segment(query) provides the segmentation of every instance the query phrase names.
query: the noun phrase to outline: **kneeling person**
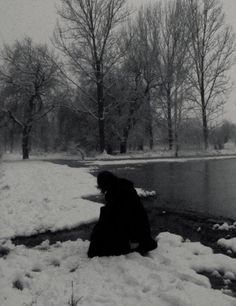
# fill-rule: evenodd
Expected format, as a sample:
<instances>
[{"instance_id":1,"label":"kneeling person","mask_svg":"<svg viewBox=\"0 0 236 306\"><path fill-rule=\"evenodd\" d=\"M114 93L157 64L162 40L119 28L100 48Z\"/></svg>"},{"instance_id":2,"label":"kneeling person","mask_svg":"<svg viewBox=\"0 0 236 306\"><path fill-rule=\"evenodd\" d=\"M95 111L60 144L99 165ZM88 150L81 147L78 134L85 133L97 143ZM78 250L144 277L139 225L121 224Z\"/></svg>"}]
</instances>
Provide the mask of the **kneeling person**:
<instances>
[{"instance_id":1,"label":"kneeling person","mask_svg":"<svg viewBox=\"0 0 236 306\"><path fill-rule=\"evenodd\" d=\"M99 173L97 179L98 187L105 196L105 206L101 208L99 220L95 226L91 235L91 240L88 252L88 257L101 256L112 256L125 254L136 251L142 254L144 254L156 248L158 243L152 239L148 218L146 212L134 187L131 181L117 177L108 171L104 171Z\"/></svg>"}]
</instances>

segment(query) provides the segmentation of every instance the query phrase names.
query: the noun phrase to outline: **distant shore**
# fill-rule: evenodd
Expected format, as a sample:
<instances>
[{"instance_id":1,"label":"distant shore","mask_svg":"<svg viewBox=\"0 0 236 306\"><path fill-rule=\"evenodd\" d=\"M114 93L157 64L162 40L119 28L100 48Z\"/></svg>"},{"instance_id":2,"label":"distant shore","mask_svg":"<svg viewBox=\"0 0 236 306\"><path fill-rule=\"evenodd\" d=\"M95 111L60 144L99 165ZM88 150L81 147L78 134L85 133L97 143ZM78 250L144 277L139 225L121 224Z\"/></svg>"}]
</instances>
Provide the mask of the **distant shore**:
<instances>
[{"instance_id":1,"label":"distant shore","mask_svg":"<svg viewBox=\"0 0 236 306\"><path fill-rule=\"evenodd\" d=\"M89 162L104 161L129 161L131 160L136 161L145 160L176 161L180 161L184 159L192 160L197 159L205 159L236 158L236 149L234 150L219 150L221 151L213 150L199 150L201 151L193 150L184 150L179 152L178 157L175 157L174 153L167 150L153 151L132 151L125 154L109 154L105 153L101 154L94 154L90 156L86 156L82 157L80 153L76 154L71 154L67 152L50 153L40 152L34 152L30 155L29 160L73 160L80 161L85 163ZM3 153L1 159L4 161L9 161L20 160L22 159L20 151L16 153Z\"/></svg>"}]
</instances>

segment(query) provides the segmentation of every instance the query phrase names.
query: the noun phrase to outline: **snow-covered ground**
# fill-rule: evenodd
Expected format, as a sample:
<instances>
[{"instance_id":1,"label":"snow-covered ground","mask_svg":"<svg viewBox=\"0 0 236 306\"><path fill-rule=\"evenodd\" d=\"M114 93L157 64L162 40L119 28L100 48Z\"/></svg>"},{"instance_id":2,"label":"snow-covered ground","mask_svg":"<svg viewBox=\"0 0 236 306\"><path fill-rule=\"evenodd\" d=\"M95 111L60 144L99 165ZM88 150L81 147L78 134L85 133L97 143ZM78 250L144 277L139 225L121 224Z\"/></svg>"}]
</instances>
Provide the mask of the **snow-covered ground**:
<instances>
[{"instance_id":1,"label":"snow-covered ground","mask_svg":"<svg viewBox=\"0 0 236 306\"><path fill-rule=\"evenodd\" d=\"M67 166L59 166L52 163L39 161L15 161L13 162L3 163L0 167L4 173L2 179L0 177L0 193L1 197L0 206L0 239L12 237L18 235L27 235L48 230L55 231L60 229L71 228L79 225L82 223L95 220L99 214L100 205L81 198L81 197L92 194L97 194L96 183L96 179L89 173L88 168L70 168Z\"/></svg>"},{"instance_id":2,"label":"snow-covered ground","mask_svg":"<svg viewBox=\"0 0 236 306\"><path fill-rule=\"evenodd\" d=\"M59 306L69 305L72 293L72 282L75 301L80 299L79 305L119 305L124 306L128 305L193 306L219 306L236 305L236 300L224 294L220 291L211 289L208 278L196 272L211 272L215 275L224 274L226 285L236 276L235 260L223 255L213 255L211 249L203 246L199 243L183 242L181 237L162 232L158 238L158 249L150 253L150 257L142 257L138 254L117 257L88 259L86 253L88 246L88 242L79 240L74 242L69 241L50 246L46 243L33 249L28 249L22 246L16 246L8 245L11 251L6 258L0 258L0 305L4 306L27 305L48 306L52 305Z\"/></svg>"},{"instance_id":3,"label":"snow-covered ground","mask_svg":"<svg viewBox=\"0 0 236 306\"><path fill-rule=\"evenodd\" d=\"M213 290L207 277L197 274L207 272L225 279L225 289L226 293L228 284L236 278L236 260L221 254L213 254L211 249L200 244L184 241L181 237L168 233L161 233L158 237L158 248L147 257L143 257L136 253L125 256L88 259L86 254L89 242L80 240L54 244L50 246L45 242L40 246L30 249L23 246L13 246L7 238L19 235L65 228L70 228L98 217L100 205L80 198L89 194L97 194L95 178L90 174L88 168L73 168L52 164L48 162L29 161L23 162L11 162L0 164L0 174L3 170L4 175L0 177L0 247L10 250L9 254L0 258L0 306L63 306L70 305L73 291L74 300L80 299L78 305L119 305L198 306L219 306L236 305L236 299L229 296L218 290Z\"/></svg>"}]
</instances>

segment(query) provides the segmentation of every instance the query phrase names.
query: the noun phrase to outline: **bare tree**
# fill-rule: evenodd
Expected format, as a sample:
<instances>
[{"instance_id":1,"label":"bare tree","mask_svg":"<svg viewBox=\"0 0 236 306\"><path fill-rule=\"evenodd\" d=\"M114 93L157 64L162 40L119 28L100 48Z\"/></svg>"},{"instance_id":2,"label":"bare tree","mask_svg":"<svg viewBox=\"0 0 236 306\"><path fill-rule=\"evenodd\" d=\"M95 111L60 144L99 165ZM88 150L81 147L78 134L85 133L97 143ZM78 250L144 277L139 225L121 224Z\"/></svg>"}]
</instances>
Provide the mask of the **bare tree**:
<instances>
[{"instance_id":1,"label":"bare tree","mask_svg":"<svg viewBox=\"0 0 236 306\"><path fill-rule=\"evenodd\" d=\"M128 138L131 131L137 123L143 117L144 113L140 114L140 110L143 104L143 87L141 75L137 69L136 71L135 67L131 70L127 67L122 67L126 70L123 71L123 80L120 81L123 86L123 90L122 100L120 100L120 103L116 104L116 108L118 115L117 125L116 123L117 128L121 127L121 132L119 133L120 145L120 153L127 153L127 148Z\"/></svg>"},{"instance_id":2,"label":"bare tree","mask_svg":"<svg viewBox=\"0 0 236 306\"><path fill-rule=\"evenodd\" d=\"M122 38L120 41L120 46L121 50L125 50L124 54L123 61L116 70L112 77L116 84L117 85L112 87L112 97L115 102L110 113L114 120L107 120L110 122L113 131L120 143L120 153L126 153L127 149L128 139L131 131L133 131L139 126L144 125L146 129L142 132L147 132L150 142L151 148L153 144L152 125L151 100L151 90L154 85L155 77L155 72L153 68L153 47L151 39L149 35L151 26L147 17L144 13L144 9L140 9L137 16L122 29Z\"/></svg>"},{"instance_id":3,"label":"bare tree","mask_svg":"<svg viewBox=\"0 0 236 306\"><path fill-rule=\"evenodd\" d=\"M153 110L156 108L161 108L167 123L168 129L168 136L169 146L170 150L175 142L176 153L178 149L178 131L183 112L183 106L187 89L187 78L189 61L188 54L188 47L189 39L186 15L186 1L182 0L169 1L163 7L159 1L154 5L150 5L140 8L136 17L128 27L123 36L123 43L130 46L125 56L123 68L123 78L129 88L126 93L126 98L122 100L126 102L122 109L125 115L120 110L121 116L121 122L125 122L123 130L120 137L121 141L122 152L126 152L127 140L130 132L138 122L144 121L146 135L148 136L150 149L153 145Z\"/></svg>"},{"instance_id":4,"label":"bare tree","mask_svg":"<svg viewBox=\"0 0 236 306\"><path fill-rule=\"evenodd\" d=\"M61 50L68 60L70 72L64 73L69 80L88 98L97 106L97 110L95 111L86 105L82 107L89 112L94 117L98 120L99 139L100 151L103 152L105 148L105 117L106 109L105 100L106 92L105 79L114 65L118 62L121 56L119 49L119 38L116 29L125 20L129 13L125 7L126 0L61 0L63 6L57 11L63 23L57 25L54 37L55 45ZM91 81L96 85L96 97L87 92L81 85L80 79L81 75Z\"/></svg>"},{"instance_id":5,"label":"bare tree","mask_svg":"<svg viewBox=\"0 0 236 306\"><path fill-rule=\"evenodd\" d=\"M143 112L143 116L145 119L145 131L148 137L150 150L153 148L153 123L152 94L152 90L157 86L160 81L160 77L159 72L155 63L158 59L159 55L159 50L158 46L160 35L160 20L156 18L158 14L159 5L152 6L152 4L139 9L136 19L134 20L132 29L133 35L131 45L128 52L130 65L133 65L133 69L140 78L140 84L138 84L142 89L140 98L143 100L143 110L145 110L145 115Z\"/></svg>"},{"instance_id":6,"label":"bare tree","mask_svg":"<svg viewBox=\"0 0 236 306\"><path fill-rule=\"evenodd\" d=\"M54 104L51 103L55 88L56 88L58 79L58 69L54 59L52 60L53 55L48 49L46 45L34 45L31 39L26 38L22 41L16 41L12 46L6 45L2 51L2 65L0 69L0 76L3 101L1 107L1 111L3 112L21 128L22 134L22 151L23 159L29 159L29 139L33 124L44 117L54 108Z\"/></svg>"},{"instance_id":7,"label":"bare tree","mask_svg":"<svg viewBox=\"0 0 236 306\"><path fill-rule=\"evenodd\" d=\"M185 96L183 91L187 89L187 85L186 84L189 65L188 52L189 36L187 27L186 10L186 1L184 0L167 1L165 5L159 6L159 10L155 10L157 14L156 18L161 23L160 30L159 40L157 44L158 53L158 57L155 63L160 76L160 84L157 92L159 103L162 108L164 116L167 122L169 151L173 149L173 143L175 143L176 155L178 150L178 129L179 123L182 117L182 108Z\"/></svg>"},{"instance_id":8,"label":"bare tree","mask_svg":"<svg viewBox=\"0 0 236 306\"><path fill-rule=\"evenodd\" d=\"M190 76L190 81L194 89L192 94L191 99L200 110L202 119L203 135L205 149L208 149L209 135L209 120L216 115L225 102L226 93L230 86L229 78L227 73L232 65L233 53L235 48L234 41L234 36L231 27L226 25L222 6L218 0L189 0L189 31L191 34L191 43L189 51L192 58L192 68Z\"/></svg>"},{"instance_id":9,"label":"bare tree","mask_svg":"<svg viewBox=\"0 0 236 306\"><path fill-rule=\"evenodd\" d=\"M126 27L122 31L121 49L126 50L122 65L117 69L115 74L112 79L116 80L116 88L113 87L113 95L115 103L113 109L112 114L116 119L112 126L112 127L120 142L120 153L126 153L128 140L130 132L135 126L138 120L140 124L140 108L145 104L145 90L147 93L150 83L145 84L143 70L148 69L147 64L150 60L148 54L145 54L143 47L139 44L143 42L140 38L141 29L139 32L137 25L137 18L134 23L128 23ZM144 117L144 112L142 112L142 117Z\"/></svg>"}]
</instances>

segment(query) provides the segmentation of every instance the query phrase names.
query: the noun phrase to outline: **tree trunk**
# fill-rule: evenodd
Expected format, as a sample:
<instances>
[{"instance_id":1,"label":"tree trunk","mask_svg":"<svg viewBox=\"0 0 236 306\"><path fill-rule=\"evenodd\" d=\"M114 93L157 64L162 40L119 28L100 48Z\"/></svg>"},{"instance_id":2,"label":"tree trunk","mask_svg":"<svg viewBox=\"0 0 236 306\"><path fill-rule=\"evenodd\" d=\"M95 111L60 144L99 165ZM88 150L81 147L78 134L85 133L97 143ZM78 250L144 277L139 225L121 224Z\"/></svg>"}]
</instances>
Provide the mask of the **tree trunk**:
<instances>
[{"instance_id":1,"label":"tree trunk","mask_svg":"<svg viewBox=\"0 0 236 306\"><path fill-rule=\"evenodd\" d=\"M104 118L100 117L100 114L99 117L98 121L99 129L99 148L101 153L103 153L105 149L105 133ZM101 111L102 113L104 112L102 111Z\"/></svg>"},{"instance_id":2,"label":"tree trunk","mask_svg":"<svg viewBox=\"0 0 236 306\"><path fill-rule=\"evenodd\" d=\"M4 128L4 151L6 154L7 150L8 139L7 134L7 130L8 129Z\"/></svg>"},{"instance_id":3,"label":"tree trunk","mask_svg":"<svg viewBox=\"0 0 236 306\"><path fill-rule=\"evenodd\" d=\"M10 153L13 153L14 147L14 128L15 127L11 128L10 133Z\"/></svg>"},{"instance_id":4,"label":"tree trunk","mask_svg":"<svg viewBox=\"0 0 236 306\"><path fill-rule=\"evenodd\" d=\"M151 103L150 89L149 84L148 84L146 88L145 93L147 104L147 110L148 116L146 124L146 130L148 135L149 143L149 147L151 151L153 148L153 142L154 144L153 137L153 117Z\"/></svg>"},{"instance_id":5,"label":"tree trunk","mask_svg":"<svg viewBox=\"0 0 236 306\"><path fill-rule=\"evenodd\" d=\"M177 159L178 155L179 146L178 139L179 141L178 132L179 132L178 125L178 95L177 88L175 88L175 92L174 109L174 144L175 156Z\"/></svg>"},{"instance_id":6,"label":"tree trunk","mask_svg":"<svg viewBox=\"0 0 236 306\"><path fill-rule=\"evenodd\" d=\"M178 155L179 148L178 139L178 133L179 132L175 131L175 156L177 159Z\"/></svg>"},{"instance_id":7,"label":"tree trunk","mask_svg":"<svg viewBox=\"0 0 236 306\"><path fill-rule=\"evenodd\" d=\"M205 96L204 81L204 75L202 75L201 92L201 99L202 115L203 131L203 135L204 147L206 151L208 148L208 137L209 139L208 126L206 110Z\"/></svg>"},{"instance_id":8,"label":"tree trunk","mask_svg":"<svg viewBox=\"0 0 236 306\"><path fill-rule=\"evenodd\" d=\"M30 128L29 126L25 126L23 127L22 136L22 155L23 159L29 159L29 142Z\"/></svg>"},{"instance_id":9,"label":"tree trunk","mask_svg":"<svg viewBox=\"0 0 236 306\"><path fill-rule=\"evenodd\" d=\"M126 154L127 152L127 140L123 138L120 143L120 153L122 154Z\"/></svg>"},{"instance_id":10,"label":"tree trunk","mask_svg":"<svg viewBox=\"0 0 236 306\"><path fill-rule=\"evenodd\" d=\"M147 125L146 129L148 137L149 143L149 147L151 151L153 148L154 141L153 138L153 121L151 109L150 105L147 107L149 107L148 114L148 121L146 127Z\"/></svg>"},{"instance_id":11,"label":"tree trunk","mask_svg":"<svg viewBox=\"0 0 236 306\"><path fill-rule=\"evenodd\" d=\"M97 80L97 93L98 113L98 119L99 139L99 144L100 152L103 153L105 149L105 131L104 104L104 95L103 80L103 76L101 70L101 65L99 61L98 61L96 66L97 68L96 78Z\"/></svg>"},{"instance_id":12,"label":"tree trunk","mask_svg":"<svg viewBox=\"0 0 236 306\"><path fill-rule=\"evenodd\" d=\"M138 146L138 150L141 151L145 150L144 149L144 146L142 141Z\"/></svg>"},{"instance_id":13,"label":"tree trunk","mask_svg":"<svg viewBox=\"0 0 236 306\"><path fill-rule=\"evenodd\" d=\"M204 147L206 151L208 149L209 141L209 135L208 126L206 113L205 109L201 110L204 112L202 112L203 126L203 133Z\"/></svg>"},{"instance_id":14,"label":"tree trunk","mask_svg":"<svg viewBox=\"0 0 236 306\"><path fill-rule=\"evenodd\" d=\"M110 156L113 152L113 148L112 144L107 144L106 147L107 154L110 154Z\"/></svg>"},{"instance_id":15,"label":"tree trunk","mask_svg":"<svg viewBox=\"0 0 236 306\"><path fill-rule=\"evenodd\" d=\"M127 142L129 133L129 129L127 126L123 131L123 136L120 142L120 153L123 154L127 153Z\"/></svg>"},{"instance_id":16,"label":"tree trunk","mask_svg":"<svg viewBox=\"0 0 236 306\"><path fill-rule=\"evenodd\" d=\"M153 132L152 123L150 123L149 130L149 146L150 150L153 150L154 141L153 138Z\"/></svg>"},{"instance_id":17,"label":"tree trunk","mask_svg":"<svg viewBox=\"0 0 236 306\"><path fill-rule=\"evenodd\" d=\"M167 107L167 116L168 132L168 138L169 150L172 150L173 146L173 136L172 119L171 102L169 97L168 96Z\"/></svg>"},{"instance_id":18,"label":"tree trunk","mask_svg":"<svg viewBox=\"0 0 236 306\"><path fill-rule=\"evenodd\" d=\"M32 127L33 122L33 118L34 100L36 99L36 95L32 95L28 103L29 108L26 111L27 120L25 124L23 125L22 134L22 155L23 159L29 159L29 150L30 152L29 145L30 134Z\"/></svg>"}]
</instances>

